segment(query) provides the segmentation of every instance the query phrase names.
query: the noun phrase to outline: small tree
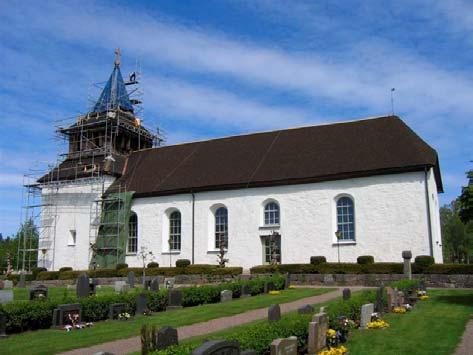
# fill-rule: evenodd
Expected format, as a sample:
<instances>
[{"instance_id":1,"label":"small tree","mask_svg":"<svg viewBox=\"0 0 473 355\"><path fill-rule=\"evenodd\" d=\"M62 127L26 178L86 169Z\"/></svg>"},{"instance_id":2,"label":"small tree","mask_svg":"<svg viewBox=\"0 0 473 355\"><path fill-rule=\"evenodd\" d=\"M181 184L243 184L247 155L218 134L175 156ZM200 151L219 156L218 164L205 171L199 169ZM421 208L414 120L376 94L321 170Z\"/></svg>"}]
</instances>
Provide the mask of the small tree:
<instances>
[{"instance_id":1,"label":"small tree","mask_svg":"<svg viewBox=\"0 0 473 355\"><path fill-rule=\"evenodd\" d=\"M217 260L220 268L221 267L225 267L225 264L230 260L226 258L225 259L226 249L226 240L224 232L219 235L219 252L217 255Z\"/></svg>"},{"instance_id":2,"label":"small tree","mask_svg":"<svg viewBox=\"0 0 473 355\"><path fill-rule=\"evenodd\" d=\"M469 180L467 187L463 187L462 192L458 199L459 203L459 216L462 222L466 224L471 221L473 221L473 169L466 173Z\"/></svg>"},{"instance_id":3,"label":"small tree","mask_svg":"<svg viewBox=\"0 0 473 355\"><path fill-rule=\"evenodd\" d=\"M146 266L147 262L149 262L153 261L154 257L153 252L146 247L142 246L137 256L142 262L143 267L142 270L143 282L143 286L145 286L146 272Z\"/></svg>"},{"instance_id":4,"label":"small tree","mask_svg":"<svg viewBox=\"0 0 473 355\"><path fill-rule=\"evenodd\" d=\"M279 263L278 257L279 251L278 242L278 238L281 236L275 231L271 234L269 242L270 246L270 254L271 252L270 259L270 263L271 265L275 265Z\"/></svg>"}]
</instances>

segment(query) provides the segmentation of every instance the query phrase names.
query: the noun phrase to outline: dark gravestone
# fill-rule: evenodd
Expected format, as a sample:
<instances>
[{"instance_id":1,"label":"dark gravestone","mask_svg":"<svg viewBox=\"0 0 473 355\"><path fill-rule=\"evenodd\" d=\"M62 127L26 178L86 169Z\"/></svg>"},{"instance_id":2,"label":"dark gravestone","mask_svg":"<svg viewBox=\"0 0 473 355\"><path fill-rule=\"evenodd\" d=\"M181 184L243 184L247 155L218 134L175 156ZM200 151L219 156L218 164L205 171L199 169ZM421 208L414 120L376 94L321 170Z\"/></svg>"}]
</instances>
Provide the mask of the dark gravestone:
<instances>
[{"instance_id":1,"label":"dark gravestone","mask_svg":"<svg viewBox=\"0 0 473 355\"><path fill-rule=\"evenodd\" d=\"M61 327L67 325L72 325L74 322L77 323L81 322L82 316L82 306L79 304L66 304L60 305L53 311L53 318L52 327Z\"/></svg>"},{"instance_id":2,"label":"dark gravestone","mask_svg":"<svg viewBox=\"0 0 473 355\"><path fill-rule=\"evenodd\" d=\"M377 288L376 295L375 307L375 311L379 313L383 313L384 311L384 287L382 286Z\"/></svg>"},{"instance_id":3,"label":"dark gravestone","mask_svg":"<svg viewBox=\"0 0 473 355\"><path fill-rule=\"evenodd\" d=\"M349 300L351 297L351 290L349 288L345 288L344 290L343 288L343 298L344 302L345 300Z\"/></svg>"},{"instance_id":4,"label":"dark gravestone","mask_svg":"<svg viewBox=\"0 0 473 355\"><path fill-rule=\"evenodd\" d=\"M39 285L39 286L32 288L29 291L29 299L30 301L37 300L47 300L48 296L48 289L47 287L43 285Z\"/></svg>"},{"instance_id":5,"label":"dark gravestone","mask_svg":"<svg viewBox=\"0 0 473 355\"><path fill-rule=\"evenodd\" d=\"M267 293L276 289L276 288L273 282L271 281L267 281L269 282L265 282L264 287L264 293Z\"/></svg>"},{"instance_id":6,"label":"dark gravestone","mask_svg":"<svg viewBox=\"0 0 473 355\"><path fill-rule=\"evenodd\" d=\"M208 341L203 344L192 352L192 355L240 355L240 347L238 341L216 340L211 340L213 341Z\"/></svg>"},{"instance_id":7,"label":"dark gravestone","mask_svg":"<svg viewBox=\"0 0 473 355\"><path fill-rule=\"evenodd\" d=\"M147 312L149 312L149 309L147 305L148 301L148 299L146 295L144 294L140 294L135 297L136 304L136 314L138 315L142 315Z\"/></svg>"},{"instance_id":8,"label":"dark gravestone","mask_svg":"<svg viewBox=\"0 0 473 355\"><path fill-rule=\"evenodd\" d=\"M301 314L311 314L315 312L315 310L313 306L308 304L303 306L302 306L298 308L298 313Z\"/></svg>"},{"instance_id":9,"label":"dark gravestone","mask_svg":"<svg viewBox=\"0 0 473 355\"><path fill-rule=\"evenodd\" d=\"M248 284L243 284L241 288L241 293L240 297L247 297L251 296L250 288Z\"/></svg>"},{"instance_id":10,"label":"dark gravestone","mask_svg":"<svg viewBox=\"0 0 473 355\"><path fill-rule=\"evenodd\" d=\"M89 279L89 296L92 296L96 294L96 280L94 279Z\"/></svg>"},{"instance_id":11,"label":"dark gravestone","mask_svg":"<svg viewBox=\"0 0 473 355\"><path fill-rule=\"evenodd\" d=\"M150 286L150 290L153 291L159 291L159 279L157 278L155 278L151 280Z\"/></svg>"},{"instance_id":12,"label":"dark gravestone","mask_svg":"<svg viewBox=\"0 0 473 355\"><path fill-rule=\"evenodd\" d=\"M128 283L130 287L130 288L134 288L135 286L135 273L132 271L131 270L128 274L127 279Z\"/></svg>"},{"instance_id":13,"label":"dark gravestone","mask_svg":"<svg viewBox=\"0 0 473 355\"><path fill-rule=\"evenodd\" d=\"M25 275L22 271L20 274L19 282L18 283L18 287L20 288L24 288L26 286Z\"/></svg>"},{"instance_id":14,"label":"dark gravestone","mask_svg":"<svg viewBox=\"0 0 473 355\"><path fill-rule=\"evenodd\" d=\"M176 289L169 289L168 294L168 305L166 309L169 310L178 309L182 308L182 300L183 296L181 291Z\"/></svg>"},{"instance_id":15,"label":"dark gravestone","mask_svg":"<svg viewBox=\"0 0 473 355\"><path fill-rule=\"evenodd\" d=\"M286 273L285 276L284 289L288 289L290 285L290 274L288 273Z\"/></svg>"},{"instance_id":16,"label":"dark gravestone","mask_svg":"<svg viewBox=\"0 0 473 355\"><path fill-rule=\"evenodd\" d=\"M144 284L144 288L145 290L149 290L151 285L151 280L149 279L145 279Z\"/></svg>"},{"instance_id":17,"label":"dark gravestone","mask_svg":"<svg viewBox=\"0 0 473 355\"><path fill-rule=\"evenodd\" d=\"M113 304L110 304L109 311L109 319L114 320L114 319L118 319L118 315L122 313L126 312L127 305L124 303L117 303Z\"/></svg>"},{"instance_id":18,"label":"dark gravestone","mask_svg":"<svg viewBox=\"0 0 473 355\"><path fill-rule=\"evenodd\" d=\"M6 315L2 312L0 310L0 340L1 338L5 338L7 337L6 332Z\"/></svg>"},{"instance_id":19,"label":"dark gravestone","mask_svg":"<svg viewBox=\"0 0 473 355\"><path fill-rule=\"evenodd\" d=\"M76 294L78 298L84 298L89 296L90 287L89 284L89 278L86 273L82 273L78 278L77 281L76 290Z\"/></svg>"},{"instance_id":20,"label":"dark gravestone","mask_svg":"<svg viewBox=\"0 0 473 355\"><path fill-rule=\"evenodd\" d=\"M177 329L167 326L162 328L158 331L157 340L157 350L161 350L174 345L178 345L178 334Z\"/></svg>"},{"instance_id":21,"label":"dark gravestone","mask_svg":"<svg viewBox=\"0 0 473 355\"><path fill-rule=\"evenodd\" d=\"M271 305L268 309L268 321L271 322L278 321L281 319L281 315L280 306L277 304L273 305Z\"/></svg>"}]
</instances>

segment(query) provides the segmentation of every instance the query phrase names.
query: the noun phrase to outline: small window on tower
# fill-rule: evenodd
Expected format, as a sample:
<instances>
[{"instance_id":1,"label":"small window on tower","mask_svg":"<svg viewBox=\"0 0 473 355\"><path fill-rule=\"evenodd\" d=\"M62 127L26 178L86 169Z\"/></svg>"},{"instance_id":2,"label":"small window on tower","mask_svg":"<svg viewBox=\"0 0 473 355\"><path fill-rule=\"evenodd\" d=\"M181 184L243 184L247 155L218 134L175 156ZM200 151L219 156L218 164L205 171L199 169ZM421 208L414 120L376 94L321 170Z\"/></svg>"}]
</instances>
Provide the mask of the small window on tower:
<instances>
[{"instance_id":1,"label":"small window on tower","mask_svg":"<svg viewBox=\"0 0 473 355\"><path fill-rule=\"evenodd\" d=\"M69 238L68 243L69 246L75 246L76 242L76 230L70 230Z\"/></svg>"}]
</instances>

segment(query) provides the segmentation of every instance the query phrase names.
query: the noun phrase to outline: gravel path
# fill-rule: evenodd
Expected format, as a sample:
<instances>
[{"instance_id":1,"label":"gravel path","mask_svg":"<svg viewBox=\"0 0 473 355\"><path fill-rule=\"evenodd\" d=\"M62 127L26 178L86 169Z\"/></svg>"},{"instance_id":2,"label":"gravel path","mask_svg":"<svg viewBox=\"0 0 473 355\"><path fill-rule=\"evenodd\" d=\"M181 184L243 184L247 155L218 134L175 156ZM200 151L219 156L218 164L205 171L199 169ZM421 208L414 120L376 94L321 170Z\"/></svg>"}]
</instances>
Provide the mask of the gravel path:
<instances>
[{"instance_id":1,"label":"gravel path","mask_svg":"<svg viewBox=\"0 0 473 355\"><path fill-rule=\"evenodd\" d=\"M267 308L262 308L227 317L219 318L203 322L177 328L179 340L211 333L226 329L243 324L266 318L267 316ZM86 348L82 348L69 351L61 354L74 355L85 355L94 354L101 351L108 352L115 354L126 354L140 350L141 345L139 335L135 337L113 341ZM317 296L310 297L287 303L280 304L282 313L293 311L302 306L308 304L318 304L335 298L341 296L341 292L342 288L338 288L337 290ZM354 292L364 287L349 287Z\"/></svg>"},{"instance_id":2,"label":"gravel path","mask_svg":"<svg viewBox=\"0 0 473 355\"><path fill-rule=\"evenodd\" d=\"M455 352L454 355L473 355L473 319L468 322L463 335L462 339Z\"/></svg>"}]
</instances>

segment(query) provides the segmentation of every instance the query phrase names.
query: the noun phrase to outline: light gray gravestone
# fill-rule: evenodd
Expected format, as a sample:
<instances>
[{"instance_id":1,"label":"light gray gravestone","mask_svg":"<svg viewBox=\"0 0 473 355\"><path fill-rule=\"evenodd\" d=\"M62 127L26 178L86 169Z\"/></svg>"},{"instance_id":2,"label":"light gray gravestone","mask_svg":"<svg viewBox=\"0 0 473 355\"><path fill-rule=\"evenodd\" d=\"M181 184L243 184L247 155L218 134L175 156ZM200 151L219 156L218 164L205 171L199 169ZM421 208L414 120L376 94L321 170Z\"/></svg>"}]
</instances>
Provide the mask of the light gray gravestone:
<instances>
[{"instance_id":1,"label":"light gray gravestone","mask_svg":"<svg viewBox=\"0 0 473 355\"><path fill-rule=\"evenodd\" d=\"M174 286L175 282L175 278L173 277L171 278L165 278L164 281L164 287L168 289L172 289Z\"/></svg>"},{"instance_id":2,"label":"light gray gravestone","mask_svg":"<svg viewBox=\"0 0 473 355\"><path fill-rule=\"evenodd\" d=\"M0 290L0 304L8 303L9 302L13 302L13 290L9 289L7 290L3 289L5 290Z\"/></svg>"},{"instance_id":3,"label":"light gray gravestone","mask_svg":"<svg viewBox=\"0 0 473 355\"><path fill-rule=\"evenodd\" d=\"M390 287L388 287L386 288L387 294L387 308L388 312L391 312L393 308L397 306L397 291Z\"/></svg>"},{"instance_id":4,"label":"light gray gravestone","mask_svg":"<svg viewBox=\"0 0 473 355\"><path fill-rule=\"evenodd\" d=\"M240 349L239 342L234 340L233 341L223 340L211 340L213 341L208 341L203 344L192 352L192 355L240 355Z\"/></svg>"},{"instance_id":5,"label":"light gray gravestone","mask_svg":"<svg viewBox=\"0 0 473 355\"><path fill-rule=\"evenodd\" d=\"M309 333L308 338L308 354L316 354L326 346L326 333L329 328L329 317L325 312L321 312L313 316L312 320L309 324L309 328L308 329Z\"/></svg>"},{"instance_id":6,"label":"light gray gravestone","mask_svg":"<svg viewBox=\"0 0 473 355\"><path fill-rule=\"evenodd\" d=\"M129 285L124 281L116 281L115 280L114 285L115 292L120 293L126 293L129 289Z\"/></svg>"},{"instance_id":7,"label":"light gray gravestone","mask_svg":"<svg viewBox=\"0 0 473 355\"><path fill-rule=\"evenodd\" d=\"M309 304L302 306L297 309L299 310L297 310L299 314L311 314L315 312L315 310L313 306Z\"/></svg>"},{"instance_id":8,"label":"light gray gravestone","mask_svg":"<svg viewBox=\"0 0 473 355\"><path fill-rule=\"evenodd\" d=\"M408 250L409 251L404 251L402 252L402 256L404 264L403 267L404 277L410 280L411 279L412 279L411 260L412 256L412 252Z\"/></svg>"},{"instance_id":9,"label":"light gray gravestone","mask_svg":"<svg viewBox=\"0 0 473 355\"><path fill-rule=\"evenodd\" d=\"M272 304L268 309L268 321L271 322L279 321L281 318L281 313L279 304Z\"/></svg>"},{"instance_id":10,"label":"light gray gravestone","mask_svg":"<svg viewBox=\"0 0 473 355\"><path fill-rule=\"evenodd\" d=\"M232 300L233 294L231 290L222 290L220 294L220 302L223 303L228 302Z\"/></svg>"},{"instance_id":11,"label":"light gray gravestone","mask_svg":"<svg viewBox=\"0 0 473 355\"><path fill-rule=\"evenodd\" d=\"M248 284L243 284L241 288L241 293L240 297L244 298L245 297L250 297L251 295L250 288Z\"/></svg>"},{"instance_id":12,"label":"light gray gravestone","mask_svg":"<svg viewBox=\"0 0 473 355\"><path fill-rule=\"evenodd\" d=\"M144 294L140 294L135 297L136 304L136 314L138 315L142 315L146 312L149 312L149 309L147 303L148 303L148 299L146 295Z\"/></svg>"},{"instance_id":13,"label":"light gray gravestone","mask_svg":"<svg viewBox=\"0 0 473 355\"><path fill-rule=\"evenodd\" d=\"M178 345L178 334L177 329L167 326L162 328L158 331L157 338L157 350L161 350L174 345Z\"/></svg>"},{"instance_id":14,"label":"light gray gravestone","mask_svg":"<svg viewBox=\"0 0 473 355\"><path fill-rule=\"evenodd\" d=\"M13 287L13 281L9 280L4 280L3 283L4 283L4 287L2 287L6 290L14 288Z\"/></svg>"},{"instance_id":15,"label":"light gray gravestone","mask_svg":"<svg viewBox=\"0 0 473 355\"><path fill-rule=\"evenodd\" d=\"M150 286L150 290L153 291L159 291L159 279L157 278L153 278L151 281Z\"/></svg>"},{"instance_id":16,"label":"light gray gravestone","mask_svg":"<svg viewBox=\"0 0 473 355\"><path fill-rule=\"evenodd\" d=\"M0 313L0 339L5 338L7 337L6 332L6 316L1 310Z\"/></svg>"},{"instance_id":17,"label":"light gray gravestone","mask_svg":"<svg viewBox=\"0 0 473 355\"><path fill-rule=\"evenodd\" d=\"M78 278L77 280L76 289L76 294L78 298L84 298L89 296L89 278L86 273L82 273Z\"/></svg>"},{"instance_id":18,"label":"light gray gravestone","mask_svg":"<svg viewBox=\"0 0 473 355\"><path fill-rule=\"evenodd\" d=\"M182 308L182 297L183 299L182 291L175 289L170 289L168 292L168 305L166 309L169 310L178 309Z\"/></svg>"},{"instance_id":19,"label":"light gray gravestone","mask_svg":"<svg viewBox=\"0 0 473 355\"><path fill-rule=\"evenodd\" d=\"M128 286L129 284L130 288L134 288L135 286L135 273L132 271L130 271L127 276Z\"/></svg>"},{"instance_id":20,"label":"light gray gravestone","mask_svg":"<svg viewBox=\"0 0 473 355\"><path fill-rule=\"evenodd\" d=\"M344 288L342 292L343 298L344 301L349 300L351 297L351 290L348 288Z\"/></svg>"},{"instance_id":21,"label":"light gray gravestone","mask_svg":"<svg viewBox=\"0 0 473 355\"><path fill-rule=\"evenodd\" d=\"M360 324L360 328L362 329L366 329L367 327L368 322L372 321L371 320L372 315L374 311L374 304L371 303L369 304L362 305L361 309Z\"/></svg>"},{"instance_id":22,"label":"light gray gravestone","mask_svg":"<svg viewBox=\"0 0 473 355\"><path fill-rule=\"evenodd\" d=\"M19 281L17 286L20 288L24 288L26 285L25 274L22 272L21 271Z\"/></svg>"},{"instance_id":23,"label":"light gray gravestone","mask_svg":"<svg viewBox=\"0 0 473 355\"><path fill-rule=\"evenodd\" d=\"M296 355L298 354L297 347L297 337L295 336L291 336L291 337L279 339L274 340L271 344L271 348L270 353L272 355Z\"/></svg>"}]
</instances>

